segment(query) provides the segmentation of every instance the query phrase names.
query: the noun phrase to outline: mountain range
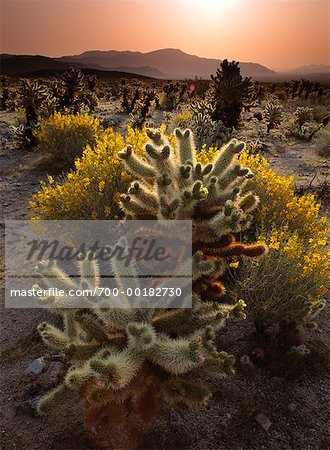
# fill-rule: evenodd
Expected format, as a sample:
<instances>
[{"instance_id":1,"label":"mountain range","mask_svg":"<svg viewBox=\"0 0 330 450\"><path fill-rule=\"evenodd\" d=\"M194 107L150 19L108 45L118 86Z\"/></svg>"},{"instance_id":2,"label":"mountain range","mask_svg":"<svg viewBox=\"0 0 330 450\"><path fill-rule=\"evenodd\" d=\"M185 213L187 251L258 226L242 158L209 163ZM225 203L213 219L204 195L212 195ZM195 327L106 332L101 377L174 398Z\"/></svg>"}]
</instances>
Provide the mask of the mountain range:
<instances>
[{"instance_id":1,"label":"mountain range","mask_svg":"<svg viewBox=\"0 0 330 450\"><path fill-rule=\"evenodd\" d=\"M79 67L84 70L100 72L105 76L110 72L118 72L122 74L133 74L160 79L181 79L198 77L205 78L210 78L210 74L215 73L221 60L195 56L176 49L162 49L146 53L127 51L87 51L79 55L65 56L58 58L52 58L44 56L16 55L0 54L1 72L5 74L18 75L36 75L41 73L61 72L71 66ZM296 76L330 81L330 66L318 66L314 65L302 67L285 72L276 72L263 65L252 62L240 62L242 76L248 76L260 81L283 81L294 78Z\"/></svg>"}]
</instances>

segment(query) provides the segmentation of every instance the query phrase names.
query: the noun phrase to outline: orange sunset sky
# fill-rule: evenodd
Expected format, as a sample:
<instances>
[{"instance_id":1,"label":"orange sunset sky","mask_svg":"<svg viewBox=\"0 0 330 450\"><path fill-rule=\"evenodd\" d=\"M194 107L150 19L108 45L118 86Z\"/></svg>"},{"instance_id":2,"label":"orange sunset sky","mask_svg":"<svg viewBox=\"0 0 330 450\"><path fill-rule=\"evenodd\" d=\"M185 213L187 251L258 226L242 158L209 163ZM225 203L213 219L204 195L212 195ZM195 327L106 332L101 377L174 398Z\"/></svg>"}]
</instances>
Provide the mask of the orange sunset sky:
<instances>
[{"instance_id":1,"label":"orange sunset sky","mask_svg":"<svg viewBox=\"0 0 330 450\"><path fill-rule=\"evenodd\" d=\"M309 64L330 64L330 0L1 0L1 52L19 54L41 54L51 56L78 54L87 50L129 50L145 52L162 48L178 48L188 53L207 57L224 58L257 62L272 68L286 68Z\"/></svg>"}]
</instances>

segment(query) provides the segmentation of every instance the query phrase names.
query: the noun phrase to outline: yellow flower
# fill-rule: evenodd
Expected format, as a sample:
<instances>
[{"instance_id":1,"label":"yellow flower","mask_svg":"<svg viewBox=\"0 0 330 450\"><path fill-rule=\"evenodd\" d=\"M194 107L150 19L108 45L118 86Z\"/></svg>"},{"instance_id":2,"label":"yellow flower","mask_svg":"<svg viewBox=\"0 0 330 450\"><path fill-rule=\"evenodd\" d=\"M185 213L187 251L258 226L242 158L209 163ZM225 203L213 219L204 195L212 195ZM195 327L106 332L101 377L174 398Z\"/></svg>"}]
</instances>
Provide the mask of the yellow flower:
<instances>
[{"instance_id":1,"label":"yellow flower","mask_svg":"<svg viewBox=\"0 0 330 450\"><path fill-rule=\"evenodd\" d=\"M107 205L104 209L104 211L105 217L109 217L111 212L111 208L108 206Z\"/></svg>"},{"instance_id":2,"label":"yellow flower","mask_svg":"<svg viewBox=\"0 0 330 450\"><path fill-rule=\"evenodd\" d=\"M239 264L239 261L235 261L237 262L232 262L228 265L233 268L238 268Z\"/></svg>"}]
</instances>

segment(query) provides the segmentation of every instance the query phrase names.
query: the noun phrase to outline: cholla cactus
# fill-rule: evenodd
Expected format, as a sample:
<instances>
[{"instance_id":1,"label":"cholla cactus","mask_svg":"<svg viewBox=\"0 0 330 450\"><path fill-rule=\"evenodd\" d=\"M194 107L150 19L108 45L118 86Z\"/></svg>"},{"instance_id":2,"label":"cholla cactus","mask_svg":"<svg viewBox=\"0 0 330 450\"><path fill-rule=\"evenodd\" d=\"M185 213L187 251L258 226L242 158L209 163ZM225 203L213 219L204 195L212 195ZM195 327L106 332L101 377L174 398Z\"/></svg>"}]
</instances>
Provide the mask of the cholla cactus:
<instances>
[{"instance_id":1,"label":"cholla cactus","mask_svg":"<svg viewBox=\"0 0 330 450\"><path fill-rule=\"evenodd\" d=\"M211 75L212 83L214 112L212 118L216 121L221 120L226 127L234 127L238 124L242 110L245 104L251 103L253 92L253 84L250 78L244 78L241 76L239 63L234 61L230 62L225 59L221 64L215 75Z\"/></svg>"},{"instance_id":2,"label":"cholla cactus","mask_svg":"<svg viewBox=\"0 0 330 450\"><path fill-rule=\"evenodd\" d=\"M24 108L25 114L25 124L21 127L14 130L21 139L23 144L29 147L37 145L38 142L35 133L38 125L40 109L48 94L44 87L37 81L31 81L27 79L23 79L21 83L19 94L21 106Z\"/></svg>"},{"instance_id":3,"label":"cholla cactus","mask_svg":"<svg viewBox=\"0 0 330 450\"><path fill-rule=\"evenodd\" d=\"M64 72L61 78L64 88L63 107L66 108L76 114L80 111L82 105L81 102L81 98L80 94L84 88L84 76L81 70L77 68L71 67L66 71Z\"/></svg>"},{"instance_id":4,"label":"cholla cactus","mask_svg":"<svg viewBox=\"0 0 330 450\"><path fill-rule=\"evenodd\" d=\"M271 129L278 128L280 125L282 121L283 117L282 112L282 108L278 105L274 103L270 102L265 105L266 106L264 110L264 116L266 121L267 127L267 133L269 133Z\"/></svg>"},{"instance_id":5,"label":"cholla cactus","mask_svg":"<svg viewBox=\"0 0 330 450\"><path fill-rule=\"evenodd\" d=\"M244 143L233 140L223 147L217 161L204 167L197 160L191 130L175 130L176 145L173 149L166 138L159 130L148 129L147 134L150 140L145 146L145 158L138 157L129 146L119 155L135 179L126 195L122 196L122 207L128 219L193 220L193 288L192 309L105 309L101 307L81 311L60 309L64 322L64 331L46 323L40 324L39 330L45 342L51 347L62 353L71 365L62 385L41 399L38 408L40 413L45 413L73 392L79 393L85 400L83 419L89 429L93 426L99 441L106 440L106 445L119 446L109 436L109 431L124 426L123 435L134 438L138 429L144 430L157 414L161 399L186 407L193 407L206 404L212 394L207 386L198 380L198 375L205 374L222 377L233 373L234 357L216 349L214 338L226 319L231 317L244 318L244 301L231 304L219 303L218 298L224 294L225 288L219 277L226 271L226 260L239 257L255 257L263 255L266 249L264 243L246 244L236 241L234 234L247 228L251 220L251 212L258 206L258 199L251 191L242 195L240 190L246 179L252 176L249 169L239 166L236 156L244 149ZM87 258L80 258L81 286L90 285L99 286L98 266ZM50 276L52 280L60 274L60 285L72 286L73 282L53 263L41 263L38 268L41 275ZM117 276L117 283L124 288L128 280ZM123 306L127 299L123 297L119 300ZM44 299L52 304L57 299ZM58 304L62 309L68 305Z\"/></svg>"},{"instance_id":6,"label":"cholla cactus","mask_svg":"<svg viewBox=\"0 0 330 450\"><path fill-rule=\"evenodd\" d=\"M193 102L190 107L192 114L192 126L193 124L195 142L198 149L201 149L204 144L208 147L217 147L219 148L230 140L233 131L223 125L222 121L215 121L212 119L214 111L212 104L209 98L206 98L205 100Z\"/></svg>"},{"instance_id":7,"label":"cholla cactus","mask_svg":"<svg viewBox=\"0 0 330 450\"><path fill-rule=\"evenodd\" d=\"M125 84L122 90L122 100L121 104L124 112L127 114L131 114L133 111L141 95L141 92L139 88L136 88L134 92L128 87Z\"/></svg>"},{"instance_id":8,"label":"cholla cactus","mask_svg":"<svg viewBox=\"0 0 330 450\"><path fill-rule=\"evenodd\" d=\"M157 98L156 92L151 90L142 93L142 97L137 101L135 105L134 110L130 115L130 121L133 128L137 128L141 130L146 121L148 116L150 116L150 112L152 108L153 104Z\"/></svg>"},{"instance_id":9,"label":"cholla cactus","mask_svg":"<svg viewBox=\"0 0 330 450\"><path fill-rule=\"evenodd\" d=\"M9 79L8 77L3 75L2 77L1 75L1 89L2 93L1 98L1 104L2 110L6 110L8 108L9 92Z\"/></svg>"},{"instance_id":10,"label":"cholla cactus","mask_svg":"<svg viewBox=\"0 0 330 450\"><path fill-rule=\"evenodd\" d=\"M301 131L303 126L307 122L309 122L313 120L313 108L307 107L297 107L297 108L293 114L294 117L294 121L299 127Z\"/></svg>"}]
</instances>

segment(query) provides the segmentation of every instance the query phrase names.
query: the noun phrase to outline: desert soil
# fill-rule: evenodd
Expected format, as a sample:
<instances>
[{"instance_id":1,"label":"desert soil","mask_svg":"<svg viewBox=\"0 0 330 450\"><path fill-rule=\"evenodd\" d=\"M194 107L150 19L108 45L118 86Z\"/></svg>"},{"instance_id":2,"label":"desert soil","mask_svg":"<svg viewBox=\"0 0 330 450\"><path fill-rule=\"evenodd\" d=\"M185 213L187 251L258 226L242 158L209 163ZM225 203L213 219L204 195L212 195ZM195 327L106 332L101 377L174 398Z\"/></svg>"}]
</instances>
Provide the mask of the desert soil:
<instances>
[{"instance_id":1,"label":"desert soil","mask_svg":"<svg viewBox=\"0 0 330 450\"><path fill-rule=\"evenodd\" d=\"M180 448L205 449L330 449L330 377L322 364L315 370L288 379L285 371L276 371L261 365L251 374L238 369L236 376L216 382L212 380L214 395L208 406L181 415L168 407L156 421L145 437L141 447L147 449L170 449ZM32 192L38 188L40 179L44 179L49 172L40 163L43 157L36 152L14 149L8 125L15 119L10 113L0 113L0 131L2 138L0 154L0 260L1 282L1 378L0 445L3 450L20 449L56 450L65 449L91 449L95 447L90 438L82 429L76 404L67 405L48 418L34 417L27 405L27 401L35 398L47 389L44 377L27 375L23 372L34 359L49 354L36 332L37 324L44 320L57 321L49 313L39 310L14 310L4 308L4 220L9 219L28 219L28 203ZM299 182L309 181L316 171L323 178L329 174L327 163L314 152L309 145L299 143L289 146L276 145L270 140L268 157L272 166L283 173L294 174ZM227 325L219 337L219 345L239 357L253 348L253 324L247 319L241 322ZM330 332L329 305L320 317L318 329L308 332L307 343L312 341L328 356ZM255 417L259 412L265 414L272 423L267 432L256 422Z\"/></svg>"}]
</instances>

